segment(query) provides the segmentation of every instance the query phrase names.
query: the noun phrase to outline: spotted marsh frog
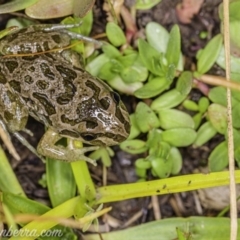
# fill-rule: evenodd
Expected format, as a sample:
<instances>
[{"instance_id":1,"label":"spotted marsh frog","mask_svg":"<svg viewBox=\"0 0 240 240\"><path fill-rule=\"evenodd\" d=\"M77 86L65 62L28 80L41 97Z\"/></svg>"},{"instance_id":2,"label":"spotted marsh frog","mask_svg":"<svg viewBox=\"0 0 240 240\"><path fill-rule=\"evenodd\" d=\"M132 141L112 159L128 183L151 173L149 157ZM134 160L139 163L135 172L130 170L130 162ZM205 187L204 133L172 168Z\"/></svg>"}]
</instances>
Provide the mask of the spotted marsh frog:
<instances>
[{"instance_id":1,"label":"spotted marsh frog","mask_svg":"<svg viewBox=\"0 0 240 240\"><path fill-rule=\"evenodd\" d=\"M25 129L26 123L29 115L33 117L44 124L48 129L40 141L37 148L37 152L41 155L65 161L74 161L81 160L91 161L83 154L88 151L95 150L97 146L109 146L118 144L123 141L128 137L130 131L129 116L127 111L118 94L114 92L109 86L83 69L80 55L70 50L61 50L45 53L50 50L62 48L69 45L71 38L85 38L67 31L68 28L74 25L55 25L51 27L43 25L37 25L19 30L12 34L6 36L0 40L0 90L0 123L6 131L11 132L20 139L22 139L17 132ZM79 140L94 146L85 147L81 149L67 148L54 144L63 137ZM16 55L24 53L30 54L26 56Z\"/></svg>"}]
</instances>

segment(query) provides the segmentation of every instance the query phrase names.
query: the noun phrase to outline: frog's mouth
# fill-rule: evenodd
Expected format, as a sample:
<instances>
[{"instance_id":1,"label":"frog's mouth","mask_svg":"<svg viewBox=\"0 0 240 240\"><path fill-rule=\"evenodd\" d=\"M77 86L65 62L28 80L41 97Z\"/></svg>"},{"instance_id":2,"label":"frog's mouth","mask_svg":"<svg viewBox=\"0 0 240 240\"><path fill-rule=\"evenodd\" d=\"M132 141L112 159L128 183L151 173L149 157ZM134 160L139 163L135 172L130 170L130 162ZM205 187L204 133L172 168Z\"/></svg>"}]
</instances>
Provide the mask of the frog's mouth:
<instances>
[{"instance_id":1,"label":"frog's mouth","mask_svg":"<svg viewBox=\"0 0 240 240\"><path fill-rule=\"evenodd\" d=\"M81 133L81 137L85 143L92 145L103 146L110 146L117 145L125 140L128 136L127 134L127 136L119 134L114 134L110 132L106 132L104 133L100 133L96 134L90 133Z\"/></svg>"}]
</instances>

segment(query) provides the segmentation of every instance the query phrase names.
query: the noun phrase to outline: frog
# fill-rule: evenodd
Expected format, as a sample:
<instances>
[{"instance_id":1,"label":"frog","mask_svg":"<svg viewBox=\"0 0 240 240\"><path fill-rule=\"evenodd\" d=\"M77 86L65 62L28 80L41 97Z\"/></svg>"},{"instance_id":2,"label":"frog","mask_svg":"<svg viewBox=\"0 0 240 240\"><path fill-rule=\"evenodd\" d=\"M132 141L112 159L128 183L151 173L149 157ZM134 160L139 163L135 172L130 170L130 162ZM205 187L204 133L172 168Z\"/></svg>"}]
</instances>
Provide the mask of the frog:
<instances>
[{"instance_id":1,"label":"frog","mask_svg":"<svg viewBox=\"0 0 240 240\"><path fill-rule=\"evenodd\" d=\"M65 48L69 46L72 38L76 38L86 41L93 41L89 38L69 31L67 29L76 26L71 24L65 25L36 25L23 28L3 37L0 41L0 123L6 131L11 133L17 137L21 142L37 155L68 162L82 160L94 163L92 159L88 158L85 153L102 147L117 145L128 138L130 131L130 124L128 112L118 93L113 91L107 84L97 77L93 76L88 72L84 68L81 54ZM38 144L36 151L18 132L25 130L29 115L44 124L47 130ZM66 147L56 144L61 138L66 138L71 142L77 139L87 145L80 149L72 147Z\"/></svg>"}]
</instances>

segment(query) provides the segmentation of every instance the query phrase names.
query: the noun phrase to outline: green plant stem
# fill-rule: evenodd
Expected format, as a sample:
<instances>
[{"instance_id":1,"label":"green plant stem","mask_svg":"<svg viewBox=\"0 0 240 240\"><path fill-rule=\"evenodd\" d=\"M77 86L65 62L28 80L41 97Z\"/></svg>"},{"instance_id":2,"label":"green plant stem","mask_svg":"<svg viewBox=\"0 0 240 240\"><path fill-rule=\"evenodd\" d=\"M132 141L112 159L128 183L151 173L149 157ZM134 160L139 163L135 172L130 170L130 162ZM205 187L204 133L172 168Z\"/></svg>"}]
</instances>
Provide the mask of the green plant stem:
<instances>
[{"instance_id":1,"label":"green plant stem","mask_svg":"<svg viewBox=\"0 0 240 240\"><path fill-rule=\"evenodd\" d=\"M4 192L10 192L16 194L23 195L21 196L26 196L14 173L10 164L2 148L0 146L0 171L1 169L0 176L0 190Z\"/></svg>"},{"instance_id":2,"label":"green plant stem","mask_svg":"<svg viewBox=\"0 0 240 240\"><path fill-rule=\"evenodd\" d=\"M58 221L53 219L54 218L58 219L68 218L74 215L76 206L79 202L80 198L79 197L75 197L52 209L39 217L38 219L31 222L24 226L21 230L22 233L29 233L34 232L34 236L22 236L20 239L23 240L33 240L37 238L37 237L41 235L42 231L45 231L53 227L58 224ZM19 238L19 235L18 237L13 237L9 239L11 240L19 239Z\"/></svg>"},{"instance_id":3,"label":"green plant stem","mask_svg":"<svg viewBox=\"0 0 240 240\"><path fill-rule=\"evenodd\" d=\"M99 197L97 204L124 200L133 198L149 196L156 195L160 195L172 193L182 192L212 187L227 185L229 184L229 171L223 172L217 172L206 174L194 174L182 176L175 177L164 179L151 181L117 185L107 186L101 187L97 189L97 193ZM236 183L240 183L240 170L235 171Z\"/></svg>"},{"instance_id":4,"label":"green plant stem","mask_svg":"<svg viewBox=\"0 0 240 240\"><path fill-rule=\"evenodd\" d=\"M87 164L85 161L79 161L75 162L72 162L71 164L72 170L73 172L80 196L86 199L87 198L86 194L86 190L89 189L89 190L93 196L96 196L96 192L95 187L90 174L89 171Z\"/></svg>"}]
</instances>

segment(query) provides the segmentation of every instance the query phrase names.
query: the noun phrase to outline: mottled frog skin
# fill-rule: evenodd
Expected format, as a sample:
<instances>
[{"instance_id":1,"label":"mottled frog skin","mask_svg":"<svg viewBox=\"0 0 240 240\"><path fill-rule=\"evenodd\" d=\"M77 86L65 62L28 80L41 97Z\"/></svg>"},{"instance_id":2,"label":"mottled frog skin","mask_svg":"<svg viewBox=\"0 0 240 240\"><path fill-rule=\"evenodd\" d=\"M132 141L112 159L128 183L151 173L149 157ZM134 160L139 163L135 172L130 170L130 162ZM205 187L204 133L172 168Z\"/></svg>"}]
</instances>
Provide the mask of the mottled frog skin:
<instances>
[{"instance_id":1,"label":"mottled frog skin","mask_svg":"<svg viewBox=\"0 0 240 240\"><path fill-rule=\"evenodd\" d=\"M123 141L128 137L130 131L129 116L127 111L118 94L114 92L109 86L83 69L81 62L81 56L75 52L69 50L45 53L42 53L49 50L61 48L69 45L72 36L66 32L65 28L48 28L42 25L27 28L5 37L0 42L0 51L2 55L0 59L0 113L1 121L10 132L16 132L24 129L29 115L41 122L49 128L43 137L40 142L37 149L39 154L64 161L90 160L82 154L86 152L97 148L95 147L87 147L80 149L68 149L61 146L54 145L57 141L63 137L80 140L85 143L96 146L109 146L118 144ZM14 56L10 54L21 54L24 53L35 53L27 56Z\"/></svg>"}]
</instances>

